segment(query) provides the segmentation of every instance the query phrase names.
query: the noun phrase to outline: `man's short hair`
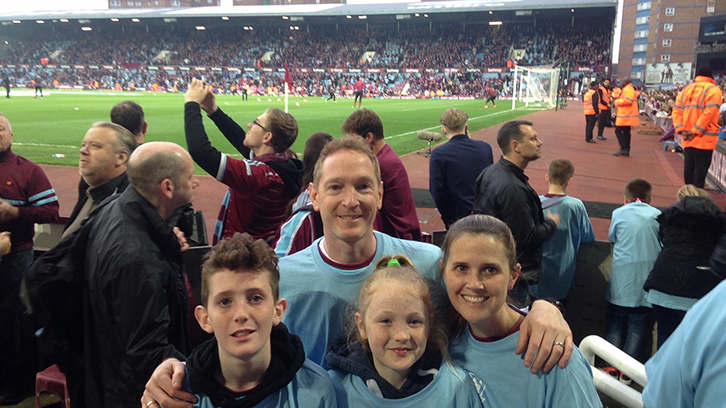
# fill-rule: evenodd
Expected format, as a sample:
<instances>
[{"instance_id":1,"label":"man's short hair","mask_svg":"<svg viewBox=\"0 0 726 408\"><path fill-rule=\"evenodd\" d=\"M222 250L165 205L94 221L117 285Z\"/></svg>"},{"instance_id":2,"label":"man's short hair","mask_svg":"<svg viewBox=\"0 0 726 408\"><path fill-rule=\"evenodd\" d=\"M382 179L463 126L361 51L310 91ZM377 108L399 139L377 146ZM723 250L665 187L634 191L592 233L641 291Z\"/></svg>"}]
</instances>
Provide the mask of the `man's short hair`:
<instances>
[{"instance_id":1,"label":"man's short hair","mask_svg":"<svg viewBox=\"0 0 726 408\"><path fill-rule=\"evenodd\" d=\"M2 113L0 113L0 117L4 117L8 124L8 130L11 134L12 132L12 126L9 119Z\"/></svg>"},{"instance_id":2,"label":"man's short hair","mask_svg":"<svg viewBox=\"0 0 726 408\"><path fill-rule=\"evenodd\" d=\"M365 138L368 133L372 133L376 139L384 139L384 134L383 125L381 119L374 111L364 108L354 112L346 119L341 128L342 132L347 135L353 133Z\"/></svg>"},{"instance_id":3,"label":"man's short hair","mask_svg":"<svg viewBox=\"0 0 726 408\"><path fill-rule=\"evenodd\" d=\"M280 274L278 266L278 258L275 253L264 240L252 238L248 233L235 233L232 237L219 241L205 257L205 261L202 266L201 279L201 301L203 306L207 307L208 303L210 277L221 270L228 270L238 273L248 272L257 274L262 273L267 273L275 303L279 297L279 286Z\"/></svg>"},{"instance_id":4,"label":"man's short hair","mask_svg":"<svg viewBox=\"0 0 726 408\"><path fill-rule=\"evenodd\" d=\"M145 121L145 116L142 107L133 101L129 100L116 104L112 109L110 115L112 122L122 126L127 129L133 134L139 134Z\"/></svg>"},{"instance_id":5,"label":"man's short hair","mask_svg":"<svg viewBox=\"0 0 726 408\"><path fill-rule=\"evenodd\" d=\"M469 118L467 114L463 111L457 108L449 108L444 112L440 118L440 122L442 126L448 130L462 130L465 126Z\"/></svg>"},{"instance_id":6,"label":"man's short hair","mask_svg":"<svg viewBox=\"0 0 726 408\"><path fill-rule=\"evenodd\" d=\"M621 84L621 88L624 87L629 84L632 84L632 78L627 78L623 80Z\"/></svg>"},{"instance_id":7,"label":"man's short hair","mask_svg":"<svg viewBox=\"0 0 726 408\"><path fill-rule=\"evenodd\" d=\"M336 152L342 150L347 150L364 154L372 162L376 179L380 186L381 178L380 167L377 158L368 145L361 137L345 137L343 138L336 139L326 144L321 153L315 165L313 183L318 187L322 173L322 167L326 158Z\"/></svg>"},{"instance_id":8,"label":"man's short hair","mask_svg":"<svg viewBox=\"0 0 726 408\"><path fill-rule=\"evenodd\" d=\"M504 155L510 154L511 149L511 141L516 140L520 142L524 142L524 133L520 126L533 126L532 122L524 120L514 120L516 121L511 121L504 124L499 131L497 137L497 142Z\"/></svg>"},{"instance_id":9,"label":"man's short hair","mask_svg":"<svg viewBox=\"0 0 726 408\"><path fill-rule=\"evenodd\" d=\"M92 128L104 128L112 130L115 136L114 147L114 152L117 153L124 151L130 156L139 145L136 139L132 133L121 125L114 123L102 121L93 123Z\"/></svg>"},{"instance_id":10,"label":"man's short hair","mask_svg":"<svg viewBox=\"0 0 726 408\"><path fill-rule=\"evenodd\" d=\"M713 69L709 66L705 65L700 67L699 67L696 74L698 76L704 76L706 77L713 78Z\"/></svg>"},{"instance_id":11,"label":"man's short hair","mask_svg":"<svg viewBox=\"0 0 726 408\"><path fill-rule=\"evenodd\" d=\"M592 81L589 86L590 89L597 89L598 87L598 83L596 81Z\"/></svg>"},{"instance_id":12,"label":"man's short hair","mask_svg":"<svg viewBox=\"0 0 726 408\"><path fill-rule=\"evenodd\" d=\"M135 160L129 160L127 170L127 175L130 182L135 189L149 193L153 192L156 187L165 179L169 179L176 185L180 185L182 175L185 165L184 157L176 151L159 151L150 156Z\"/></svg>"},{"instance_id":13,"label":"man's short hair","mask_svg":"<svg viewBox=\"0 0 726 408\"><path fill-rule=\"evenodd\" d=\"M268 129L272 134L272 140L271 145L276 153L281 153L286 151L295 141L298 134L298 124L295 118L290 114L276 108L268 108L265 112L267 116L267 125Z\"/></svg>"},{"instance_id":14,"label":"man's short hair","mask_svg":"<svg viewBox=\"0 0 726 408\"><path fill-rule=\"evenodd\" d=\"M549 165L548 172L548 177L551 183L560 186L564 186L567 181L571 179L574 175L575 169L573 163L569 160L565 158L558 158L551 161Z\"/></svg>"},{"instance_id":15,"label":"man's short hair","mask_svg":"<svg viewBox=\"0 0 726 408\"><path fill-rule=\"evenodd\" d=\"M652 192L652 185L647 181L643 179L638 178L634 178L627 183L624 190L624 194L627 199L631 201L638 199L648 202L650 201Z\"/></svg>"}]
</instances>

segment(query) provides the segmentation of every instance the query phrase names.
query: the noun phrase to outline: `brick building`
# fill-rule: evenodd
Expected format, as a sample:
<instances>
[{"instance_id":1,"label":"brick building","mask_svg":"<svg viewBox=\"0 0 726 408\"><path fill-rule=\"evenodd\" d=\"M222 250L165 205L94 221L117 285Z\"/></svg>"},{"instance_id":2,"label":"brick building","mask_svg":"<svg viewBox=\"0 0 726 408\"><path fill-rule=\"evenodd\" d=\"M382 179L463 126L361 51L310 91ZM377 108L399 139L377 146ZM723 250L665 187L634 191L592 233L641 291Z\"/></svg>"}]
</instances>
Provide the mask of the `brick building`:
<instances>
[{"instance_id":1,"label":"brick building","mask_svg":"<svg viewBox=\"0 0 726 408\"><path fill-rule=\"evenodd\" d=\"M619 47L620 53L616 77L621 78L631 77L635 80L651 85L681 82L692 78L692 72L696 66L696 47L698 42L700 21L701 17L726 13L726 0L624 0L621 27L621 37Z\"/></svg>"}]
</instances>

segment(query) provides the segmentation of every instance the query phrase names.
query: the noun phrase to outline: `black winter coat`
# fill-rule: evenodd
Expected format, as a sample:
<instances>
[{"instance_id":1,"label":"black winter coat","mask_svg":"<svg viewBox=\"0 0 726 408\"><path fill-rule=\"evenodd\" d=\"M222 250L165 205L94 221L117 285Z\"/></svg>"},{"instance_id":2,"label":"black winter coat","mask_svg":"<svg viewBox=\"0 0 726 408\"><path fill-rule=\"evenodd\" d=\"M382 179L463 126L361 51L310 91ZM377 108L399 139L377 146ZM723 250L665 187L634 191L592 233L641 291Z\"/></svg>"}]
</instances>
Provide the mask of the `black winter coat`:
<instances>
[{"instance_id":1,"label":"black winter coat","mask_svg":"<svg viewBox=\"0 0 726 408\"><path fill-rule=\"evenodd\" d=\"M168 221L163 220L154 206L139 194L133 187L129 186L114 202L98 210L90 234L85 265L87 287L84 324L85 405L96 408L119 407L137 408L146 383L154 370L164 359L172 357L183 360L189 351L188 340L188 294L182 270L182 255L177 238L172 228L184 207L180 207Z\"/></svg>"},{"instance_id":2,"label":"black winter coat","mask_svg":"<svg viewBox=\"0 0 726 408\"><path fill-rule=\"evenodd\" d=\"M710 199L703 197L687 196L661 213L656 220L660 223L659 238L662 244L662 249L644 285L646 291L653 289L671 295L696 299L700 299L719 283L720 279L710 272L709 260L719 239L726 231L726 217L719 207Z\"/></svg>"}]
</instances>

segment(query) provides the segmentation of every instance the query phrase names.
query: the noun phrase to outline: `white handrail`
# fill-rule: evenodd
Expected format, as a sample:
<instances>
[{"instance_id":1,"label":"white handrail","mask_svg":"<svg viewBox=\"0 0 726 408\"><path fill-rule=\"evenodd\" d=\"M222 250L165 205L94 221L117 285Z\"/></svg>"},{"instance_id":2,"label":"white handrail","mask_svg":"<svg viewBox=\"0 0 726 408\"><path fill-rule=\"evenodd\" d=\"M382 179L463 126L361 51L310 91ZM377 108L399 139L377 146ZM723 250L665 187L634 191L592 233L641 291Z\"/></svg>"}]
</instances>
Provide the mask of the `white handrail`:
<instances>
[{"instance_id":1,"label":"white handrail","mask_svg":"<svg viewBox=\"0 0 726 408\"><path fill-rule=\"evenodd\" d=\"M642 394L636 390L594 367L596 355L604 360L637 383L644 387L648 381L644 366L639 362L601 337L595 335L591 335L582 340L579 347L590 363L596 388L601 392L611 397L629 408L643 408Z\"/></svg>"}]
</instances>

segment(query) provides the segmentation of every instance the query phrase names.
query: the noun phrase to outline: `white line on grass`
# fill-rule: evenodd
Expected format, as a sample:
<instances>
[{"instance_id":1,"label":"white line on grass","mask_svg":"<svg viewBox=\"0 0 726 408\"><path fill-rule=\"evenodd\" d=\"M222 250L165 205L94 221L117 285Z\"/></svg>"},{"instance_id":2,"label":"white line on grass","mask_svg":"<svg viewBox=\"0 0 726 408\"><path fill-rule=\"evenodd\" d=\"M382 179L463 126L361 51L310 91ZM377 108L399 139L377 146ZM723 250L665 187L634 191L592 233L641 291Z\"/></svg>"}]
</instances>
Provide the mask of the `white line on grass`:
<instances>
[{"instance_id":1,"label":"white line on grass","mask_svg":"<svg viewBox=\"0 0 726 408\"><path fill-rule=\"evenodd\" d=\"M51 144L33 143L29 143L15 142L14 145L23 146L49 147L67 148L76 149L80 149L80 146L61 145Z\"/></svg>"},{"instance_id":2,"label":"white line on grass","mask_svg":"<svg viewBox=\"0 0 726 408\"><path fill-rule=\"evenodd\" d=\"M423 130L427 131L440 129L442 127L439 125L418 130L414 131L406 132L401 134L390 136L385 137L387 140L390 139L406 136L413 134L415 134L419 131ZM507 113L511 113L511 110L502 111L471 118L469 118L469 121L472 121L488 117L496 116ZM520 110L541 110L539 109L517 109Z\"/></svg>"}]
</instances>

